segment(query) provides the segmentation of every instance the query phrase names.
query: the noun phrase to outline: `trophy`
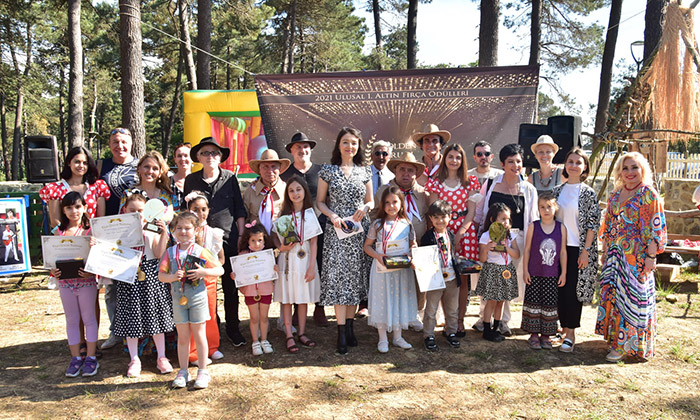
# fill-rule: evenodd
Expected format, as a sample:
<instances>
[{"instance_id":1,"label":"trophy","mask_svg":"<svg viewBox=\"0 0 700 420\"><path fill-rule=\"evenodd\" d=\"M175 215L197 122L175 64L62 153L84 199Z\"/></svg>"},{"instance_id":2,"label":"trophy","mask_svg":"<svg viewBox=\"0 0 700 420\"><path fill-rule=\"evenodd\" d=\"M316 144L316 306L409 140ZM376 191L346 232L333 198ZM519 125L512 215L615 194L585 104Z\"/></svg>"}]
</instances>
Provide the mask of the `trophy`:
<instances>
[{"instance_id":1,"label":"trophy","mask_svg":"<svg viewBox=\"0 0 700 420\"><path fill-rule=\"evenodd\" d=\"M167 223L171 220L173 215L170 207L165 205L160 199L150 199L145 203L142 215L147 222L144 226L144 230L148 230L157 233L161 233L161 229L154 223L158 220L162 220Z\"/></svg>"},{"instance_id":2,"label":"trophy","mask_svg":"<svg viewBox=\"0 0 700 420\"><path fill-rule=\"evenodd\" d=\"M507 231L506 227L500 222L493 222L489 229L489 236L491 240L497 244L492 251L499 252L505 252L506 250L505 245L500 244L506 237Z\"/></svg>"}]
</instances>

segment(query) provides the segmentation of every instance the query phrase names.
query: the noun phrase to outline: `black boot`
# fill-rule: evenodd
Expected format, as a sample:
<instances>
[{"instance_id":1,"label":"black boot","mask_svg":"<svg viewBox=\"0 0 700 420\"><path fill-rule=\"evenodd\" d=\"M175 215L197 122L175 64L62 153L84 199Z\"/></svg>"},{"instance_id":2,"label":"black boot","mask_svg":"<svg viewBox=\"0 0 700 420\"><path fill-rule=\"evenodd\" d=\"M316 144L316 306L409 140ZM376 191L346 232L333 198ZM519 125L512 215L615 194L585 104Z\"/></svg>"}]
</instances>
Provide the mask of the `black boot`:
<instances>
[{"instance_id":1,"label":"black boot","mask_svg":"<svg viewBox=\"0 0 700 420\"><path fill-rule=\"evenodd\" d=\"M494 320L491 336L491 341L496 342L501 342L505 340L505 338L498 330L498 329L500 325L500 320Z\"/></svg>"},{"instance_id":2,"label":"black boot","mask_svg":"<svg viewBox=\"0 0 700 420\"><path fill-rule=\"evenodd\" d=\"M337 341L337 353L342 355L347 354L348 350L347 348L346 333L346 325L337 325L338 334Z\"/></svg>"},{"instance_id":3,"label":"black boot","mask_svg":"<svg viewBox=\"0 0 700 420\"><path fill-rule=\"evenodd\" d=\"M484 320L483 325L483 330L482 335L483 339L490 341L491 341L492 331L491 324L489 323L487 324Z\"/></svg>"},{"instance_id":4,"label":"black boot","mask_svg":"<svg viewBox=\"0 0 700 420\"><path fill-rule=\"evenodd\" d=\"M354 319L346 319L345 334L347 345L351 347L355 347L359 344L354 334L354 326L353 328Z\"/></svg>"}]
</instances>

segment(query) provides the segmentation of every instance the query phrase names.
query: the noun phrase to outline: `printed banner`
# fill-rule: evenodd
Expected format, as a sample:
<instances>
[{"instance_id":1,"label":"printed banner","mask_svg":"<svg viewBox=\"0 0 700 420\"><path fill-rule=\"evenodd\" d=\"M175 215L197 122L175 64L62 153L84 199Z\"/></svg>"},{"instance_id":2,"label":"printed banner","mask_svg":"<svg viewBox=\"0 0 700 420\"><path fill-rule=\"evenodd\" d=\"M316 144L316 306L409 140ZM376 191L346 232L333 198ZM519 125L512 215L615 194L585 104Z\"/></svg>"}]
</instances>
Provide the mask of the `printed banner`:
<instances>
[{"instance_id":1,"label":"printed banner","mask_svg":"<svg viewBox=\"0 0 700 420\"><path fill-rule=\"evenodd\" d=\"M31 263L29 255L28 240L27 217L25 205L23 198L0 198L0 228L2 231L2 249L4 249L4 260L0 250L0 275L7 275L23 273L31 271Z\"/></svg>"},{"instance_id":2,"label":"printed banner","mask_svg":"<svg viewBox=\"0 0 700 420\"><path fill-rule=\"evenodd\" d=\"M361 130L367 146L375 140L385 140L394 144L394 158L403 152L417 147L411 140L411 134L421 131L425 124L433 123L452 134L452 142L457 142L465 148L467 155L471 157L473 144L482 140L488 141L496 152L505 144L518 142L519 124L532 122L535 115L539 68L535 66L516 66L510 67L408 70L280 75L260 75L255 77L259 105L268 146L283 155L289 155L284 147L295 133L301 131L319 142L313 153L313 162L329 162L337 134L342 127L353 127ZM365 147L365 156L369 157L369 151Z\"/></svg>"}]
</instances>

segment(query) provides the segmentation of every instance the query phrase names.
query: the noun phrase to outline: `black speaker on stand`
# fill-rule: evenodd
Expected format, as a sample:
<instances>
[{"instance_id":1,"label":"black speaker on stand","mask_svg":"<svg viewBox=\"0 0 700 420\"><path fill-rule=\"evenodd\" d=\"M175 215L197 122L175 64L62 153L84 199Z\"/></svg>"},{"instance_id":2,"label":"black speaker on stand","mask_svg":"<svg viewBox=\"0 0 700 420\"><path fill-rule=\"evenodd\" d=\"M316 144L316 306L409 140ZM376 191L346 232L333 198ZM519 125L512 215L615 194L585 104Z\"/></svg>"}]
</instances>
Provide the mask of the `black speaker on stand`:
<instances>
[{"instance_id":1,"label":"black speaker on stand","mask_svg":"<svg viewBox=\"0 0 700 420\"><path fill-rule=\"evenodd\" d=\"M535 156L531 149L531 147L541 135L548 134L548 126L546 125L524 123L520 124L519 133L518 144L522 146L524 150L523 162L523 166L527 168L539 168L539 165Z\"/></svg>"},{"instance_id":2,"label":"black speaker on stand","mask_svg":"<svg viewBox=\"0 0 700 420\"><path fill-rule=\"evenodd\" d=\"M581 138L582 121L580 116L554 116L548 118L548 133L559 147L559 150L553 159L553 164L565 164L564 160L567 153L574 147L581 147Z\"/></svg>"},{"instance_id":3,"label":"black speaker on stand","mask_svg":"<svg viewBox=\"0 0 700 420\"><path fill-rule=\"evenodd\" d=\"M59 177L59 173L57 145L55 136L25 136L24 140L27 175L27 181L31 183L45 183L58 181Z\"/></svg>"}]
</instances>

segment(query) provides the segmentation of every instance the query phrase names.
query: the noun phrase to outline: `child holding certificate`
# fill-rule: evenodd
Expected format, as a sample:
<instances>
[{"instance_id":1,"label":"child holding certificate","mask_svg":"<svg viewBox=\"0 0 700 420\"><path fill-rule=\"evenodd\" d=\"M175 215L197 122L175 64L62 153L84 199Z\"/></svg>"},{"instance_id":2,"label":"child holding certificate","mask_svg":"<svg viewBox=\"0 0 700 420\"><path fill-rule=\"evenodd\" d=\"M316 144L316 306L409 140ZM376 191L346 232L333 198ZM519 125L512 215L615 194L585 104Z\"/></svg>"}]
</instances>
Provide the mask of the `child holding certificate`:
<instances>
[{"instance_id":1,"label":"child holding certificate","mask_svg":"<svg viewBox=\"0 0 700 420\"><path fill-rule=\"evenodd\" d=\"M245 302L248 307L250 315L250 328L252 339L252 355L259 356L265 353L272 353L273 349L271 344L267 339L269 327L268 317L269 307L272 301L274 286L274 281L265 281L260 283L244 286L239 289L245 298ZM239 255L261 251L265 249L273 248L272 242L268 234L266 229L263 225L255 221L245 225L246 228L241 237L239 249ZM231 272L231 277L235 282L235 273Z\"/></svg>"},{"instance_id":2,"label":"child holding certificate","mask_svg":"<svg viewBox=\"0 0 700 420\"><path fill-rule=\"evenodd\" d=\"M171 295L168 285L158 280L158 268L161 258L167 249L169 234L167 227L161 219L156 222L161 231L160 235L150 231L143 231L144 242L145 246L136 248L144 252L134 284L115 280L117 303L114 321L114 335L126 338L130 359L126 377L139 377L141 372L141 364L138 345L139 338L152 336L157 350L157 368L163 374L174 371L165 354L165 333L174 330ZM147 198L139 193L131 193L124 201L125 213L142 213Z\"/></svg>"},{"instance_id":3,"label":"child holding certificate","mask_svg":"<svg viewBox=\"0 0 700 420\"><path fill-rule=\"evenodd\" d=\"M279 221L284 216L291 219L291 225L298 240L292 243L279 245L280 254L278 258L278 264L280 268L280 279L275 284L274 299L282 304L282 310L285 329L287 350L291 353L297 353L299 349L294 340L292 332L292 310L293 304L298 304L298 338L301 344L308 347L313 347L317 344L306 336L305 332L307 308L307 304L317 302L320 294L320 283L318 270L316 265L317 245L317 236L309 239L304 237L305 215L306 209L313 209L313 203L307 184L297 175L288 178ZM273 230L279 231L278 223L273 223Z\"/></svg>"},{"instance_id":4,"label":"child holding certificate","mask_svg":"<svg viewBox=\"0 0 700 420\"><path fill-rule=\"evenodd\" d=\"M161 260L158 277L161 282L171 283L173 318L178 334L178 360L180 368L172 385L176 388L185 388L189 378L188 368L190 348L190 330L198 348L198 372L194 385L195 389L207 388L210 381L210 376L207 370L207 353L208 349L205 324L210 318L206 281L206 277L213 278L215 283L218 276L223 275L224 271L220 263L212 253L197 244L196 236L200 223L197 216L190 212L184 212L175 216L171 224L177 244L169 248Z\"/></svg>"},{"instance_id":5,"label":"child holding certificate","mask_svg":"<svg viewBox=\"0 0 700 420\"><path fill-rule=\"evenodd\" d=\"M520 252L515 240L511 240L510 233L510 209L500 201L492 204L486 215L482 233L479 243L479 254L480 260L483 264L476 290L476 294L486 301L484 312L484 324L483 339L495 342L502 342L505 338L498 330L503 310L504 303L518 296L518 289L516 269L512 260L519 258ZM491 327L490 321L493 316L494 321Z\"/></svg>"},{"instance_id":6,"label":"child holding certificate","mask_svg":"<svg viewBox=\"0 0 700 420\"><path fill-rule=\"evenodd\" d=\"M368 308L369 312L368 325L377 327L379 338L377 349L381 353L387 353L389 349L387 333L392 332L392 344L405 350L413 348L402 336L402 329L407 329L410 322L417 318L417 303L414 274L409 264L402 268L387 269L387 257L393 257L393 262L399 259L394 257L405 257L410 253L410 247L416 247L415 231L406 214L404 196L400 189L394 186L386 189L382 195L376 219L371 225L364 244L364 251L374 259L370 275L370 285L368 297ZM348 266L349 271L357 268Z\"/></svg>"},{"instance_id":7,"label":"child holding certificate","mask_svg":"<svg viewBox=\"0 0 700 420\"><path fill-rule=\"evenodd\" d=\"M94 275L86 272L81 268L78 272L80 277L71 279L61 278L61 271L57 269L51 270L51 275L58 279L59 290L66 320L66 330L72 358L65 375L69 377L76 377L82 372L82 376L93 376L97 373L99 366L96 356L96 346L98 331L95 302L97 295L96 279ZM80 193L72 191L66 194L60 202L60 223L54 234L58 236L80 236L89 234L90 226L87 214L87 205ZM84 359L80 355L81 318L86 330L87 355Z\"/></svg>"},{"instance_id":8,"label":"child holding certificate","mask_svg":"<svg viewBox=\"0 0 700 420\"><path fill-rule=\"evenodd\" d=\"M437 245L440 258L440 265L446 288L439 290L433 290L426 292L426 305L423 319L424 343L427 351L437 351L438 347L434 335L434 331L436 324L436 314L441 301L445 317L445 326L443 334L451 347L460 348L460 342L457 337L459 297L461 282L460 276L455 266L455 259L456 251L454 245L454 235L447 229L452 216L452 207L447 201L437 200L430 205L427 214L434 228L426 232L421 239L420 246L426 246Z\"/></svg>"}]
</instances>

